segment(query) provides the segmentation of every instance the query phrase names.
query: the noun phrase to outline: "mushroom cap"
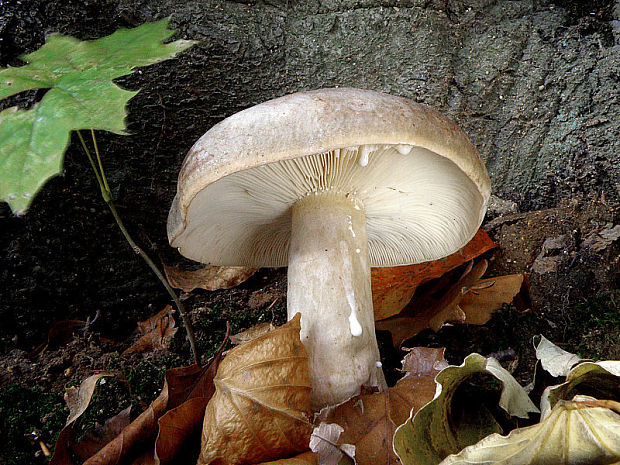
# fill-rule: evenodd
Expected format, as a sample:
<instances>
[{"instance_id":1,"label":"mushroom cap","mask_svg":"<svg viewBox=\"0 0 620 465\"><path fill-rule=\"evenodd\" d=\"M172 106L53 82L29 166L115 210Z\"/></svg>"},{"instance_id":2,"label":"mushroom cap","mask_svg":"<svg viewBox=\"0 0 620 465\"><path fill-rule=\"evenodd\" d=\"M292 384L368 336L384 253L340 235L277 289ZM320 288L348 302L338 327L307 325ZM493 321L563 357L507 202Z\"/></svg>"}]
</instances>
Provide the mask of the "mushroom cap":
<instances>
[{"instance_id":1,"label":"mushroom cap","mask_svg":"<svg viewBox=\"0 0 620 465\"><path fill-rule=\"evenodd\" d=\"M291 207L299 199L323 190L339 192L353 200L358 209L361 204L366 212L370 266L391 266L418 263L443 257L457 251L474 236L483 219L490 193L490 180L477 150L460 128L447 118L430 108L407 99L373 91L342 88L300 92L265 102L235 114L215 125L194 144L185 159L179 175L177 192L168 217L169 242L188 258L214 265L287 266Z\"/></svg>"}]
</instances>

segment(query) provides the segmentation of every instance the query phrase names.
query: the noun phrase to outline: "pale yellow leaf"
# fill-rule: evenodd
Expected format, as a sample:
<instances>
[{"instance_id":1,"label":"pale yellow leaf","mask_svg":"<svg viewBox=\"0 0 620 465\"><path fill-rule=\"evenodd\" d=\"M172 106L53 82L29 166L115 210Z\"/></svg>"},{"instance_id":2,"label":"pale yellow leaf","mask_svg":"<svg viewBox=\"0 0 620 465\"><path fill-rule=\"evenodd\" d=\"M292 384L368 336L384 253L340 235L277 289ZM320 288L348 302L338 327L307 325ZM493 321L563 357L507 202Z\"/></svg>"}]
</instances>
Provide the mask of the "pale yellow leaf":
<instances>
[{"instance_id":1,"label":"pale yellow leaf","mask_svg":"<svg viewBox=\"0 0 620 465\"><path fill-rule=\"evenodd\" d=\"M576 396L572 401L559 401L548 416L539 424L529 427L514 430L507 436L493 434L466 448L458 454L447 457L440 465L526 465L551 464L574 465L601 465L614 463L620 460L620 415L611 410L596 405L596 399L586 396Z\"/></svg>"},{"instance_id":2,"label":"pale yellow leaf","mask_svg":"<svg viewBox=\"0 0 620 465\"><path fill-rule=\"evenodd\" d=\"M436 377L437 389L434 399L417 412L413 412L407 421L398 428L394 436L394 450L404 465L435 465L448 455L452 454L492 433L501 431L500 426L484 405L452 405L455 394L461 385L474 375L491 375L503 384L499 404L509 415L528 418L529 412L539 412L518 382L493 358L487 358L475 353L468 356L460 366L450 366L441 371Z\"/></svg>"}]
</instances>

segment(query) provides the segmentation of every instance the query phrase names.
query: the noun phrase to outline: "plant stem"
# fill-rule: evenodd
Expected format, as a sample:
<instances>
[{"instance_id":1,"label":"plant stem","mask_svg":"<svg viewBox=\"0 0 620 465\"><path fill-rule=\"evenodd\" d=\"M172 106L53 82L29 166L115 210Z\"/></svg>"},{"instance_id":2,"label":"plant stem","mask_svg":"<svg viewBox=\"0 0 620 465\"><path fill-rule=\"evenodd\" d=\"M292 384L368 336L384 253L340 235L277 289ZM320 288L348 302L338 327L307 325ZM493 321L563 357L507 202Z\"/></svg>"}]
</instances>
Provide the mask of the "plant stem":
<instances>
[{"instance_id":1,"label":"plant stem","mask_svg":"<svg viewBox=\"0 0 620 465\"><path fill-rule=\"evenodd\" d=\"M102 196L109 208L119 228L134 252L140 255L163 285L168 293L175 303L182 318L187 335L193 357L194 363L199 364L200 363L195 336L193 330L189 316L179 298L166 279L152 260L134 241L125 226L116 209L109 186L106 179L94 132L91 128L91 133L97 159L97 165L95 162L79 130L76 131L94 172L101 191Z\"/></svg>"}]
</instances>

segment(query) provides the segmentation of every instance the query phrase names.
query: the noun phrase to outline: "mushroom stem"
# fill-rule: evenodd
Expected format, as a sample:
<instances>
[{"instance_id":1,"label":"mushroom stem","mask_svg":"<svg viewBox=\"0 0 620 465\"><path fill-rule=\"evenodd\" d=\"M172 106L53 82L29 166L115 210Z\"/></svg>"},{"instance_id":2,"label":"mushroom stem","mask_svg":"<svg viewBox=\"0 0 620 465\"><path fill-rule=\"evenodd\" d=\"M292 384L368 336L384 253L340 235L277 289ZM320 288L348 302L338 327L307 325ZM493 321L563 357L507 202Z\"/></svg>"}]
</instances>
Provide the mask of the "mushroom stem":
<instances>
[{"instance_id":1,"label":"mushroom stem","mask_svg":"<svg viewBox=\"0 0 620 465\"><path fill-rule=\"evenodd\" d=\"M292 318L296 313L301 313L301 340L309 354L312 389L311 399L313 408L317 410L325 406L338 404L359 393L362 385L376 386L381 390L387 389L380 363L380 359L375 332L365 212L361 203L340 193L324 192L305 197L295 203L292 209L292 228L289 252L288 275L288 319Z\"/></svg>"}]
</instances>

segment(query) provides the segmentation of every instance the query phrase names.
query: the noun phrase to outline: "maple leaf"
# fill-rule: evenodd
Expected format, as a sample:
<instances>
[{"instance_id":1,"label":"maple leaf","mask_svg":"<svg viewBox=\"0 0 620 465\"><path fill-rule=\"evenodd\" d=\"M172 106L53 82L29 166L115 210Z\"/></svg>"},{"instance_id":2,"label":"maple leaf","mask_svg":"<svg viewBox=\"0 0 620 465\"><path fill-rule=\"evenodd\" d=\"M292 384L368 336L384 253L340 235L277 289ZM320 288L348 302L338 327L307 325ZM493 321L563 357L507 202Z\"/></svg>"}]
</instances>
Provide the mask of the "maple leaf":
<instances>
[{"instance_id":1,"label":"maple leaf","mask_svg":"<svg viewBox=\"0 0 620 465\"><path fill-rule=\"evenodd\" d=\"M45 45L38 50L21 58L28 64L20 67L10 67L0 71L0 99L26 90L49 88L43 98L27 111L13 107L0 112L0 198L8 202L14 213L21 214L26 212L35 194L47 180L61 171L63 156L72 130L89 129L105 130L119 134L125 134L126 102L138 93L122 89L114 83L113 79L133 73L134 68L153 64L170 58L194 44L194 41L180 40L167 44L162 43L175 32L167 29L169 20L165 19L130 29L121 29L107 37L91 41L83 41L58 34L50 36Z\"/></svg>"}]
</instances>

